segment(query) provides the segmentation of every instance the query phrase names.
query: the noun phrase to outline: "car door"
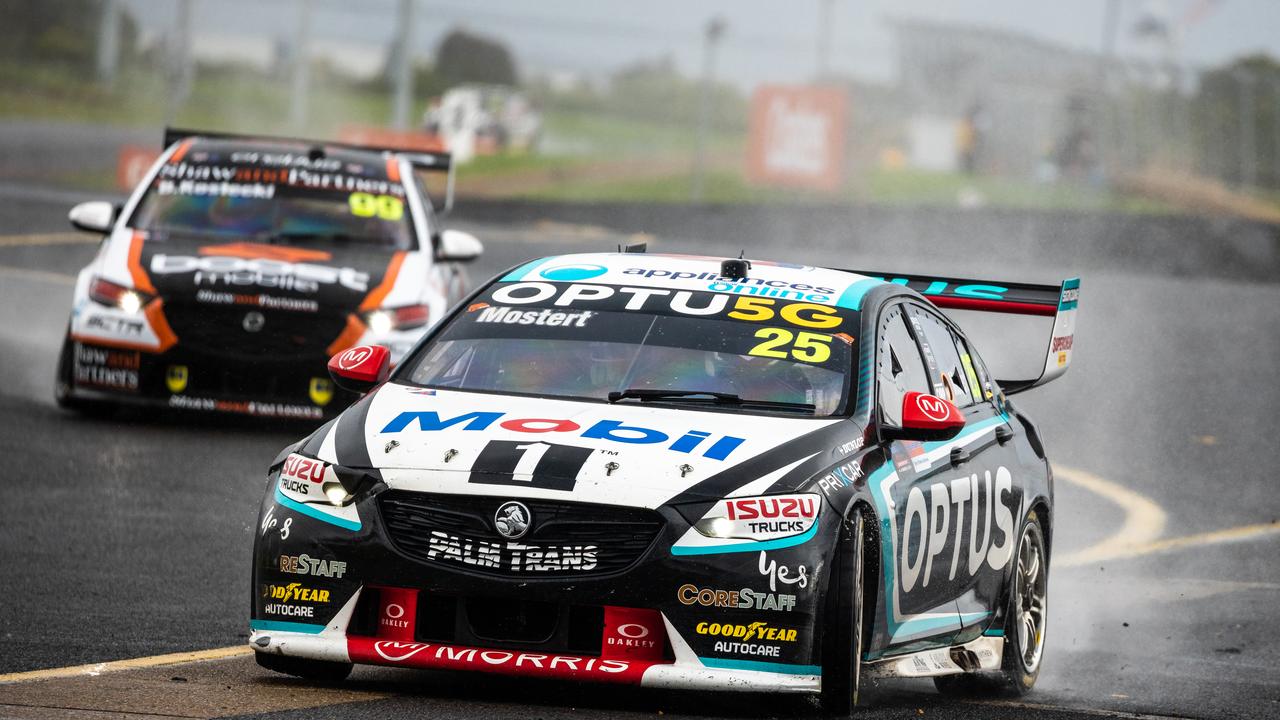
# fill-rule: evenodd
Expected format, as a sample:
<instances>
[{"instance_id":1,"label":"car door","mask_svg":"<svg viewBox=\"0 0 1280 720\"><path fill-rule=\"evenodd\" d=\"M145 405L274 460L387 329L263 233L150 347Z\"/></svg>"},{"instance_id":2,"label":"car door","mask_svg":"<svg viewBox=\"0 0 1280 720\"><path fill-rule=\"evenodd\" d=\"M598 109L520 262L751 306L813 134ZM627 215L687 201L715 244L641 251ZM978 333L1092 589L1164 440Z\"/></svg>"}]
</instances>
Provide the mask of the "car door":
<instances>
[{"instance_id":1,"label":"car door","mask_svg":"<svg viewBox=\"0 0 1280 720\"><path fill-rule=\"evenodd\" d=\"M946 519L933 519L936 523L949 525L942 548L931 547L929 551L939 550L930 580L955 599L964 628L987 625L1000 593L1005 554L1013 534L1012 519L1021 495L1014 477L1019 462L1011 444L1012 428L979 374L986 372L960 331L943 317L922 305L911 303L907 314L924 350L935 394L954 402L965 419L965 428L952 440L930 453L945 452L937 461L946 467L936 474L930 495L932 504L949 506Z\"/></svg>"},{"instance_id":2,"label":"car door","mask_svg":"<svg viewBox=\"0 0 1280 720\"><path fill-rule=\"evenodd\" d=\"M940 476L948 469L946 464L929 460L929 443L883 439L889 462L869 476L870 489L882 521L880 564L884 596L879 608L882 630L873 636L872 653L903 652L948 645L961 627L954 595L946 584L937 582L939 554L930 552L930 543L938 545L933 518L941 518L944 511L929 500ZM905 306L896 302L882 309L876 329L877 426L896 427L901 426L903 397L910 391L933 393L929 367Z\"/></svg>"}]
</instances>

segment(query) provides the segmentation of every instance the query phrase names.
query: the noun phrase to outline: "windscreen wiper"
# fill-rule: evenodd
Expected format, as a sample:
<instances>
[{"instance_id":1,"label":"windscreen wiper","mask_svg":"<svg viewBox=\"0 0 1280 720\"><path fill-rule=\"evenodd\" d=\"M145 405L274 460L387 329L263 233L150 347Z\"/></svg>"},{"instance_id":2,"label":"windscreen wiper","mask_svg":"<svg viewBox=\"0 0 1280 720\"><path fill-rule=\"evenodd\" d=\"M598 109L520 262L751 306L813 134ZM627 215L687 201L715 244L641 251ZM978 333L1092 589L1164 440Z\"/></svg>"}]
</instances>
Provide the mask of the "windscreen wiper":
<instances>
[{"instance_id":1,"label":"windscreen wiper","mask_svg":"<svg viewBox=\"0 0 1280 720\"><path fill-rule=\"evenodd\" d=\"M739 404L743 401L737 394L709 391L649 389L639 388L633 388L621 391L613 391L608 394L608 402L614 403L627 398L633 398L643 401L682 398L694 398L702 396L712 399L715 403L731 404Z\"/></svg>"},{"instance_id":2,"label":"windscreen wiper","mask_svg":"<svg viewBox=\"0 0 1280 720\"><path fill-rule=\"evenodd\" d=\"M710 391L649 389L635 388L621 391L613 391L608 394L608 401L613 404L628 397L645 401L683 399L699 400L705 397L714 404L741 405L773 409L803 411L812 413L815 409L814 404L743 399L736 394Z\"/></svg>"},{"instance_id":3,"label":"windscreen wiper","mask_svg":"<svg viewBox=\"0 0 1280 720\"><path fill-rule=\"evenodd\" d=\"M288 231L269 234L267 238L268 243L277 244L293 244L299 242L313 241L350 242L363 239L362 238L343 232Z\"/></svg>"}]
</instances>

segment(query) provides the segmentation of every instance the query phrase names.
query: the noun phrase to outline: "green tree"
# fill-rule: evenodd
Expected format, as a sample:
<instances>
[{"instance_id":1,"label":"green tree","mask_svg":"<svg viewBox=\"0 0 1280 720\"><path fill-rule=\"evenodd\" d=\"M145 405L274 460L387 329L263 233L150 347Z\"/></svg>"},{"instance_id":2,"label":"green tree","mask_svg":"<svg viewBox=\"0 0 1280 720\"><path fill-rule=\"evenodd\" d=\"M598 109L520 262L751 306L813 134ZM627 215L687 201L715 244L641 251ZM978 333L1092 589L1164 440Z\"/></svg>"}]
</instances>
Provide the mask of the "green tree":
<instances>
[{"instance_id":1,"label":"green tree","mask_svg":"<svg viewBox=\"0 0 1280 720\"><path fill-rule=\"evenodd\" d=\"M514 86L518 83L518 74L515 60L505 45L498 41L471 34L461 30L452 30L441 42L437 50L434 74L449 87L464 83L484 83Z\"/></svg>"}]
</instances>

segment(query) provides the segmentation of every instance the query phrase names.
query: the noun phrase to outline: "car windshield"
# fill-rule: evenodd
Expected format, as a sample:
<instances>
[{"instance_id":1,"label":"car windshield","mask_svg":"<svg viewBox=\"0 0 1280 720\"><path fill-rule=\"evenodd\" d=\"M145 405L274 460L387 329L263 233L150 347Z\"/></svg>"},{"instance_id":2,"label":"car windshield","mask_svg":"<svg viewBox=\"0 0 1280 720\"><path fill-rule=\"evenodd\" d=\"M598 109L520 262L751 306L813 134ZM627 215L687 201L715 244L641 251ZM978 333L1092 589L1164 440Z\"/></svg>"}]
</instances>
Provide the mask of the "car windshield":
<instances>
[{"instance_id":1,"label":"car windshield","mask_svg":"<svg viewBox=\"0 0 1280 720\"><path fill-rule=\"evenodd\" d=\"M277 167L246 161L262 157L261 153L202 153L199 158L166 163L152 183L129 224L149 233L149 239L162 240L169 236L226 236L273 244L292 245L338 244L391 249L412 249L415 243L403 184L367 172L364 166L337 163L322 170L293 167Z\"/></svg>"},{"instance_id":2,"label":"car windshield","mask_svg":"<svg viewBox=\"0 0 1280 720\"><path fill-rule=\"evenodd\" d=\"M498 284L456 317L428 344L409 359L400 377L427 387L629 403L703 405L731 411L828 416L844 412L851 364L857 313L810 303L791 303L753 298L755 309L768 302L774 321L750 322L730 318L736 303L746 298L712 293L680 292L660 304L651 289L643 310L629 310L625 292L612 293L617 302L529 302L517 299L512 284ZM556 287L556 292L575 287L600 288L611 293L614 288L576 284ZM544 283L515 283L528 286L553 287Z\"/></svg>"}]
</instances>

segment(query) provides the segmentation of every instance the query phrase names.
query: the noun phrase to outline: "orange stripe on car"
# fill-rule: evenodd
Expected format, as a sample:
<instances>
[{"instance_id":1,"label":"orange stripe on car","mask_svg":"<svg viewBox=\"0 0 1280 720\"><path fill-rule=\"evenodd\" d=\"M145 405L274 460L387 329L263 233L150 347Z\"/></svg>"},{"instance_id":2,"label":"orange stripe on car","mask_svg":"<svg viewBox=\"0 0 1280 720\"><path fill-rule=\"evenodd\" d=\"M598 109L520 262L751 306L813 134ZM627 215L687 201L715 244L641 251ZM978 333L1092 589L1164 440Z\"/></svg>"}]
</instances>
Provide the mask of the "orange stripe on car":
<instances>
[{"instance_id":1,"label":"orange stripe on car","mask_svg":"<svg viewBox=\"0 0 1280 720\"><path fill-rule=\"evenodd\" d=\"M141 253L145 237L141 231L134 231L128 253L128 267L134 288L141 291L154 295L156 291L141 263Z\"/></svg>"},{"instance_id":2,"label":"orange stripe on car","mask_svg":"<svg viewBox=\"0 0 1280 720\"><path fill-rule=\"evenodd\" d=\"M239 242L230 244L199 247L198 253L203 256L224 256L251 259L264 259L295 263L311 261L326 261L332 259L332 254L327 251L304 248L280 246L246 242Z\"/></svg>"},{"instance_id":3,"label":"orange stripe on car","mask_svg":"<svg viewBox=\"0 0 1280 720\"><path fill-rule=\"evenodd\" d=\"M168 161L169 163L174 164L179 163L189 150L193 142L191 138L187 139L183 140L170 157Z\"/></svg>"},{"instance_id":4,"label":"orange stripe on car","mask_svg":"<svg viewBox=\"0 0 1280 720\"><path fill-rule=\"evenodd\" d=\"M378 309L393 287L406 255L405 251L398 251L392 258L381 283L368 294L359 307L360 311L366 311Z\"/></svg>"},{"instance_id":5,"label":"orange stripe on car","mask_svg":"<svg viewBox=\"0 0 1280 720\"><path fill-rule=\"evenodd\" d=\"M155 299L143 311L151 329L158 339L158 346L124 340L119 340L85 335L77 333L72 333L71 337L78 342L117 349L132 350L154 354L163 353L178 343L178 338L168 323L163 311L163 300Z\"/></svg>"},{"instance_id":6,"label":"orange stripe on car","mask_svg":"<svg viewBox=\"0 0 1280 720\"><path fill-rule=\"evenodd\" d=\"M328 347L325 353L332 356L355 345L365 333L365 325L357 315L349 314L347 320L347 324L341 334Z\"/></svg>"},{"instance_id":7,"label":"orange stripe on car","mask_svg":"<svg viewBox=\"0 0 1280 720\"><path fill-rule=\"evenodd\" d=\"M163 311L163 300L157 298L147 306L144 312L151 326L159 341L159 346L156 352L164 352L170 348L178 342L178 338L168 323Z\"/></svg>"},{"instance_id":8,"label":"orange stripe on car","mask_svg":"<svg viewBox=\"0 0 1280 720\"><path fill-rule=\"evenodd\" d=\"M389 181L397 183L401 181L399 162L398 157L394 156L387 157L386 166L386 173Z\"/></svg>"}]
</instances>

